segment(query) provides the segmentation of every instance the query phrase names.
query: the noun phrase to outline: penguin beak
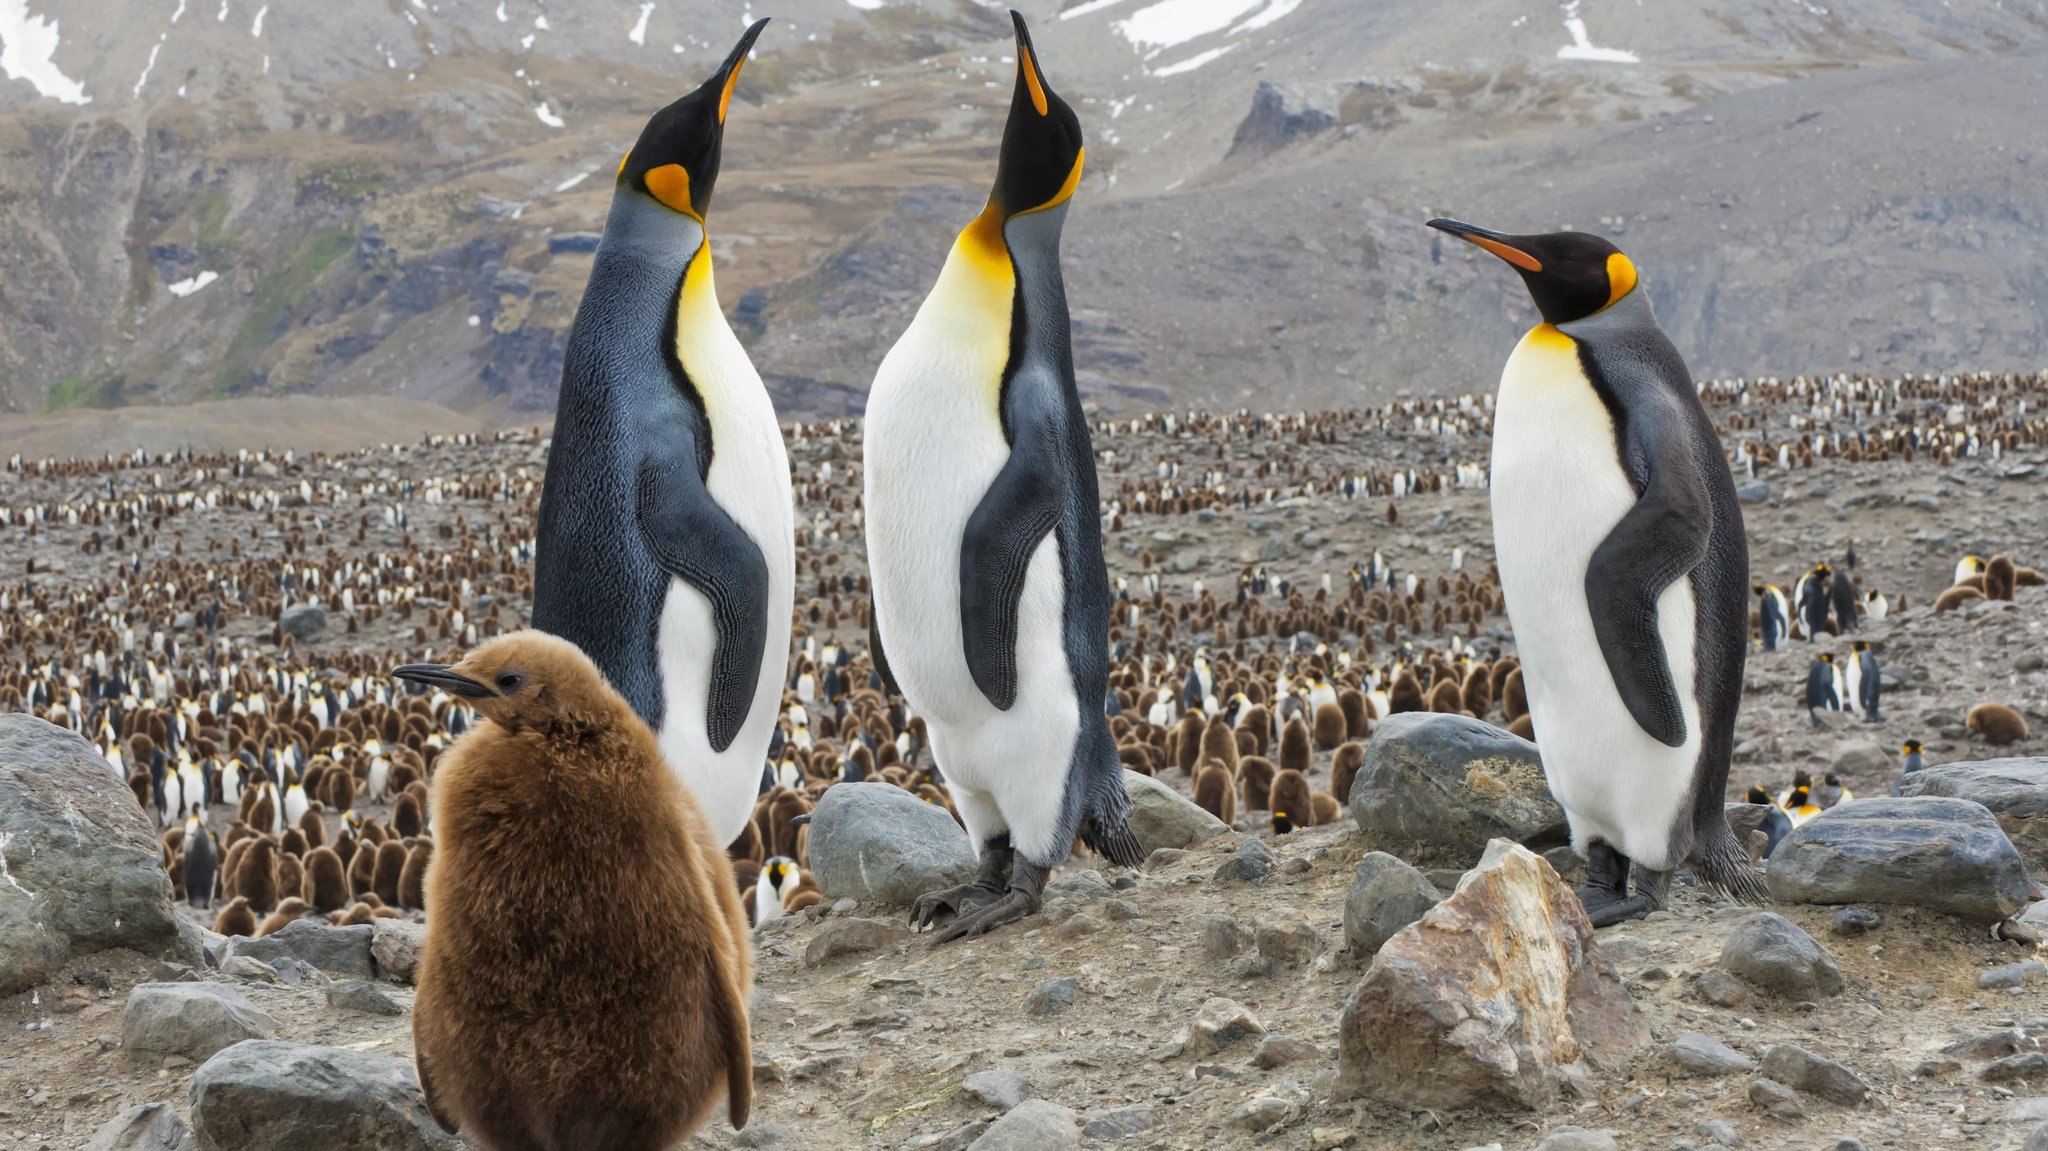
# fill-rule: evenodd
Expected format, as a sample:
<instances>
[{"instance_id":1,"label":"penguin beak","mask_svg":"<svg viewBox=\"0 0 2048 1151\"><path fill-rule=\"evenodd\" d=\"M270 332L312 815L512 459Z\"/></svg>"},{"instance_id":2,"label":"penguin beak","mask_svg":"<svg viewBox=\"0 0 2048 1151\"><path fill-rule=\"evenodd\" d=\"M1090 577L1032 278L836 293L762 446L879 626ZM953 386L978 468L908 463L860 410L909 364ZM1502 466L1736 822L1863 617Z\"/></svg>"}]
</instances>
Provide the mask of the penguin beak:
<instances>
[{"instance_id":1,"label":"penguin beak","mask_svg":"<svg viewBox=\"0 0 2048 1151\"><path fill-rule=\"evenodd\" d=\"M1448 218L1436 218L1428 221L1428 226L1462 239L1483 249L1523 271L1539 273L1543 271L1543 265L1537 258L1512 244L1510 237L1492 230Z\"/></svg>"},{"instance_id":2,"label":"penguin beak","mask_svg":"<svg viewBox=\"0 0 2048 1151\"><path fill-rule=\"evenodd\" d=\"M759 36L771 19L764 17L749 27L717 71L704 85L705 90L712 90L715 84L718 97L716 112L716 121L721 127L725 121L733 90L742 67Z\"/></svg>"},{"instance_id":3,"label":"penguin beak","mask_svg":"<svg viewBox=\"0 0 2048 1151\"><path fill-rule=\"evenodd\" d=\"M1048 85L1023 15L1011 10L1017 45L1017 77L1002 143L997 177L989 200L1003 218L1056 207L1071 198L1082 172L1084 151L1078 116Z\"/></svg>"},{"instance_id":4,"label":"penguin beak","mask_svg":"<svg viewBox=\"0 0 2048 1151\"><path fill-rule=\"evenodd\" d=\"M492 698L496 693L486 685L452 670L451 665L435 664L412 664L399 667L391 673L392 678L439 688L459 697L470 699Z\"/></svg>"}]
</instances>

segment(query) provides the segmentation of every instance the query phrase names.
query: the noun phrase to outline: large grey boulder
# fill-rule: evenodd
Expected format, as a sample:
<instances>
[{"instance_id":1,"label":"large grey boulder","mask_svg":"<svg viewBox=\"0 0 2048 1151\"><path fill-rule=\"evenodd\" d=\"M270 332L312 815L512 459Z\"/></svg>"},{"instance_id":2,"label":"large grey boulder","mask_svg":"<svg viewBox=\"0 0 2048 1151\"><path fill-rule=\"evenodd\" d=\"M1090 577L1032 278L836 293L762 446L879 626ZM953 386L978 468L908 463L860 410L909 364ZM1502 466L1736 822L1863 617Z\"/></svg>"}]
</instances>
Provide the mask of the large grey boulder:
<instances>
[{"instance_id":1,"label":"large grey boulder","mask_svg":"<svg viewBox=\"0 0 2048 1151\"><path fill-rule=\"evenodd\" d=\"M131 1107L101 1126L83 1146L82 1151L175 1151L188 1134L187 1126L168 1103L156 1102Z\"/></svg>"},{"instance_id":2,"label":"large grey boulder","mask_svg":"<svg viewBox=\"0 0 2048 1151\"><path fill-rule=\"evenodd\" d=\"M215 1054L197 1070L190 1090L191 1122L201 1151L462 1151L459 1139L442 1131L427 1113L411 1063L401 1059L345 1049L265 1040L248 1040Z\"/></svg>"},{"instance_id":3,"label":"large grey boulder","mask_svg":"<svg viewBox=\"0 0 2048 1151\"><path fill-rule=\"evenodd\" d=\"M1409 1108L1448 1109L1504 1106L1542 1110L1593 1066L1621 1063L1644 1040L1643 1026L1619 977L1599 953L1584 907L1546 861L1519 845L1498 839L1450 897L1385 942L1342 1011L1336 1098L1366 1098Z\"/></svg>"},{"instance_id":4,"label":"large grey boulder","mask_svg":"<svg viewBox=\"0 0 2048 1151\"><path fill-rule=\"evenodd\" d=\"M970 1145L969 1151L1072 1151L1081 1145L1081 1128L1076 1113L1066 1107L1040 1099L1030 1099L1009 1110Z\"/></svg>"},{"instance_id":5,"label":"large grey boulder","mask_svg":"<svg viewBox=\"0 0 2048 1151\"><path fill-rule=\"evenodd\" d=\"M2025 860L2035 880L2048 883L2048 757L2036 756L1950 763L1929 767L1907 777L1901 789L1905 796L1940 796L1974 801L1989 809Z\"/></svg>"},{"instance_id":6,"label":"large grey boulder","mask_svg":"<svg viewBox=\"0 0 2048 1151\"><path fill-rule=\"evenodd\" d=\"M1767 878L1772 898L1783 903L1834 904L1871 903L1916 906L1990 923L2013 914L2025 906L2031 887L2022 858L1984 805L1964 799L1923 797L1857 799L1816 816L1789 834L1768 861Z\"/></svg>"},{"instance_id":7,"label":"large grey boulder","mask_svg":"<svg viewBox=\"0 0 2048 1151\"><path fill-rule=\"evenodd\" d=\"M1400 929L1417 920L1439 902L1438 890L1422 872L1393 856L1375 850L1362 858L1346 898L1343 922L1347 945L1355 954L1369 958Z\"/></svg>"},{"instance_id":8,"label":"large grey boulder","mask_svg":"<svg viewBox=\"0 0 2048 1151\"><path fill-rule=\"evenodd\" d=\"M275 967L277 959L286 958L333 975L356 979L371 979L373 974L371 951L375 930L372 925L333 925L311 919L296 920L265 937L234 937L224 945L221 957L222 964L237 956L246 956Z\"/></svg>"},{"instance_id":9,"label":"large grey boulder","mask_svg":"<svg viewBox=\"0 0 2048 1151\"><path fill-rule=\"evenodd\" d=\"M269 1038L277 1033L278 1023L237 989L224 983L196 982L144 983L132 988L122 1018L122 1046L125 1051L144 1056L181 1055L196 1062L245 1039Z\"/></svg>"},{"instance_id":10,"label":"large grey boulder","mask_svg":"<svg viewBox=\"0 0 2048 1151\"><path fill-rule=\"evenodd\" d=\"M154 956L173 949L190 963L198 957L184 954L171 890L152 820L107 760L84 737L26 714L0 713L0 996L10 995L45 981L73 957L123 947Z\"/></svg>"},{"instance_id":11,"label":"large grey boulder","mask_svg":"<svg viewBox=\"0 0 2048 1151\"><path fill-rule=\"evenodd\" d=\"M316 601L292 606L284 610L280 618L279 628L284 634L302 642L314 641L325 631L329 615L325 606Z\"/></svg>"},{"instance_id":12,"label":"large grey boulder","mask_svg":"<svg viewBox=\"0 0 2048 1151\"><path fill-rule=\"evenodd\" d=\"M1255 90L1251 109L1237 127L1230 154L1264 154L1281 148L1296 140L1328 130L1336 124L1336 119L1329 111L1311 105L1301 93L1268 80L1261 80Z\"/></svg>"},{"instance_id":13,"label":"large grey boulder","mask_svg":"<svg viewBox=\"0 0 2048 1151\"><path fill-rule=\"evenodd\" d=\"M381 976L398 983L412 983L415 979L426 939L426 925L415 921L380 916L370 925L372 929L371 956Z\"/></svg>"},{"instance_id":14,"label":"large grey boulder","mask_svg":"<svg viewBox=\"0 0 2048 1151\"><path fill-rule=\"evenodd\" d=\"M1494 838L1512 839L1538 852L1569 842L1564 813L1548 792L1537 746L1496 727L1464 716L1434 713L1401 713L1377 725L1351 794L1351 810L1368 847L1385 851L1418 866L1470 867Z\"/></svg>"},{"instance_id":15,"label":"large grey boulder","mask_svg":"<svg viewBox=\"0 0 2048 1151\"><path fill-rule=\"evenodd\" d=\"M863 782L837 785L827 790L812 814L809 838L809 866L827 902L848 897L866 903L907 905L926 892L967 882L975 872L976 852L966 834L943 808L928 804L894 784Z\"/></svg>"},{"instance_id":16,"label":"large grey boulder","mask_svg":"<svg viewBox=\"0 0 2048 1151\"><path fill-rule=\"evenodd\" d=\"M1229 830L1227 825L1171 787L1149 776L1124 768L1124 782L1132 802L1128 820L1130 828L1147 855L1162 848L1186 849Z\"/></svg>"}]
</instances>

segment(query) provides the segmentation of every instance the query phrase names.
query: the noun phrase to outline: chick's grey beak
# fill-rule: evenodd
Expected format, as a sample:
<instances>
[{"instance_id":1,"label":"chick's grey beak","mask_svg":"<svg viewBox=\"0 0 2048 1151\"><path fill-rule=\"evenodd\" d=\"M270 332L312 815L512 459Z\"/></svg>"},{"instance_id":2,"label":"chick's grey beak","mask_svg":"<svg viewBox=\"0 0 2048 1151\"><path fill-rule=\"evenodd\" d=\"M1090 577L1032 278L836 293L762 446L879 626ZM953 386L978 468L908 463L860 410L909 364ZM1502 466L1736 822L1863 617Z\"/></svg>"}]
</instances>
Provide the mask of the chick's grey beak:
<instances>
[{"instance_id":1,"label":"chick's grey beak","mask_svg":"<svg viewBox=\"0 0 2048 1151\"><path fill-rule=\"evenodd\" d=\"M470 699L489 698L497 694L486 685L468 677L452 671L450 665L436 664L411 664L399 667L391 673L393 678L439 688L459 697Z\"/></svg>"}]
</instances>

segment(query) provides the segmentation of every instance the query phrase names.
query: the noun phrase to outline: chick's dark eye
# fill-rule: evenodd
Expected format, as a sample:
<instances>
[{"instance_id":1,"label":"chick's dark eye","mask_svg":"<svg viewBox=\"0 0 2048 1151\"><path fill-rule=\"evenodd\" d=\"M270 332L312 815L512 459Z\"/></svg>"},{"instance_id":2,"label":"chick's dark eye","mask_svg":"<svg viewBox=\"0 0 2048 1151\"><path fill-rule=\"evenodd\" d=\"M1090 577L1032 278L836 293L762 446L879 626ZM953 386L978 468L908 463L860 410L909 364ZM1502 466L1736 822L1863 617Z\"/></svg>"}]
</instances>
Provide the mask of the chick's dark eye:
<instances>
[{"instance_id":1,"label":"chick's dark eye","mask_svg":"<svg viewBox=\"0 0 2048 1151\"><path fill-rule=\"evenodd\" d=\"M508 692L517 690L523 684L523 678L517 673L508 672L500 675L496 681L496 685L501 691Z\"/></svg>"}]
</instances>

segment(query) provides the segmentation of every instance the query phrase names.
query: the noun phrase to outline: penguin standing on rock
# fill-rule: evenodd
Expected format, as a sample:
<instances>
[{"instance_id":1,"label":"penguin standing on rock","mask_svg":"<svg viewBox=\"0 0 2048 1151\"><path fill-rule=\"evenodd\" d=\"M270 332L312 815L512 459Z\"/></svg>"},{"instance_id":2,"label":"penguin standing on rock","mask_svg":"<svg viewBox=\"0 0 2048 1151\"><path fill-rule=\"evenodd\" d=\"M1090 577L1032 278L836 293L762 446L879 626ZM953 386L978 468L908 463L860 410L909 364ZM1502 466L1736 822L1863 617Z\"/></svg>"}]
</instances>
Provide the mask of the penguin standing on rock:
<instances>
[{"instance_id":1,"label":"penguin standing on rock","mask_svg":"<svg viewBox=\"0 0 2048 1151\"><path fill-rule=\"evenodd\" d=\"M554 1148L667 1149L681 1144L724 1099L732 1126L745 1127L753 1094L747 1001L752 981L751 939L731 866L689 792L673 776L653 734L587 657L565 641L533 630L492 638L455 665L418 664L397 668L393 676L455 695L486 718L437 758L431 797L437 832L425 890L433 924L420 961L413 1027L418 1078L427 1108L438 1124L494 1151Z\"/></svg>"},{"instance_id":2,"label":"penguin standing on rock","mask_svg":"<svg viewBox=\"0 0 2048 1151\"><path fill-rule=\"evenodd\" d=\"M1129 799L1104 711L1111 593L1101 550L1098 489L1087 422L1075 382L1058 244L1067 206L1082 174L1080 121L1046 81L1022 17L1015 12L1017 75L994 186L984 211L959 235L928 298L880 367L869 399L864 438L866 533L874 599L872 625L878 666L929 725L931 746L981 863L972 883L926 894L912 906L913 925L940 928L939 941L982 933L1035 912L1051 869L1068 856L1076 836L1115 864L1136 865L1143 854L1127 823Z\"/></svg>"},{"instance_id":3,"label":"penguin standing on rock","mask_svg":"<svg viewBox=\"0 0 2048 1151\"><path fill-rule=\"evenodd\" d=\"M533 625L579 645L657 734L668 762L699 800L722 844L737 838L751 811L785 676L795 580L792 496L785 447L768 393L718 306L705 220L719 168L723 128L737 77L765 19L750 27L716 73L701 87L655 114L619 167L611 210L567 344L563 380L537 525Z\"/></svg>"},{"instance_id":4,"label":"penguin standing on rock","mask_svg":"<svg viewBox=\"0 0 2048 1151\"><path fill-rule=\"evenodd\" d=\"M1659 327L1632 261L1605 239L1582 232L1510 235L1440 218L1430 225L1497 255L1520 273L1544 321L1526 334L1504 368L1496 409L1490 483L1497 562L1548 782L1567 815L1574 847L1588 859L1589 884L1579 894L1596 927L1645 914L1663 905L1671 870L1687 862L1702 879L1748 901L1766 897L1761 879L1727 822L1723 805L1747 646L1748 557L1742 518L1723 450L1683 359Z\"/></svg>"}]
</instances>

